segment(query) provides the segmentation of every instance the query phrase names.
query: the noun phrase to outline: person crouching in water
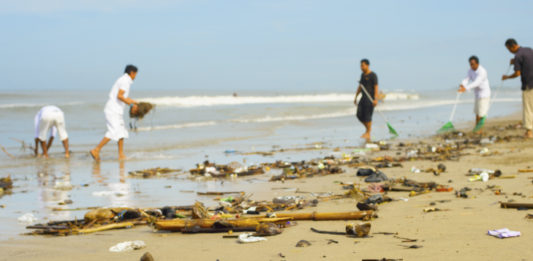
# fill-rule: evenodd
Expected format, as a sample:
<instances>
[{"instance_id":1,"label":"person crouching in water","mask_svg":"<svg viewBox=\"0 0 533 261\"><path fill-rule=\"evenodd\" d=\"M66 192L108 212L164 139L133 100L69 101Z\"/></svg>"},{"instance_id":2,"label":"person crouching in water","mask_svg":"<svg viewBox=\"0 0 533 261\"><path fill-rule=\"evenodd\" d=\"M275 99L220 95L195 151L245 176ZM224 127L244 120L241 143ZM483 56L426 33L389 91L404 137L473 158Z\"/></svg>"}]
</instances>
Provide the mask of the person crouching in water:
<instances>
[{"instance_id":1,"label":"person crouching in water","mask_svg":"<svg viewBox=\"0 0 533 261\"><path fill-rule=\"evenodd\" d=\"M474 90L475 97L475 101L474 112L476 115L476 127L482 119L487 116L488 111L490 106L490 100L491 92L487 72L484 67L479 64L479 59L475 56L471 56L469 59L470 68L467 73L467 77L463 80L459 88L458 92L463 92L467 91ZM482 132L480 129L478 132L478 134Z\"/></svg>"},{"instance_id":2,"label":"person crouching in water","mask_svg":"<svg viewBox=\"0 0 533 261\"><path fill-rule=\"evenodd\" d=\"M126 104L130 106L130 110L135 113L137 109L137 102L130 98L128 98L131 85L137 74L138 68L132 65L127 65L125 69L125 74L118 79L113 86L109 94L109 98L105 106L104 112L106 120L107 131L104 136L104 137L96 147L90 151L90 154L97 162L100 158L100 150L111 140L118 142L118 151L119 155L118 159L122 160L126 159L123 149L124 143L124 139L129 137L123 118L123 114Z\"/></svg>"},{"instance_id":3,"label":"person crouching in water","mask_svg":"<svg viewBox=\"0 0 533 261\"><path fill-rule=\"evenodd\" d=\"M48 158L48 151L50 148L57 132L59 136L62 141L65 152L65 158L69 158L69 146L68 135L66 131L64 116L62 110L57 107L52 105L48 105L41 108L35 116L34 118L35 132L35 146L34 150L35 156L39 156L38 151L39 145L41 145L43 157ZM50 138L46 143L47 136Z\"/></svg>"},{"instance_id":4,"label":"person crouching in water","mask_svg":"<svg viewBox=\"0 0 533 261\"><path fill-rule=\"evenodd\" d=\"M362 72L358 87L355 96L354 103L357 107L357 117L360 122L365 126L366 132L360 137L370 142L371 137L372 117L375 105L377 107L377 99L374 98L378 96L378 79L376 74L370 70L369 66L370 64L368 59L362 59L360 65ZM360 93L363 94L358 104L357 98ZM369 99L368 95L372 96ZM362 90L364 87L366 91Z\"/></svg>"}]
</instances>

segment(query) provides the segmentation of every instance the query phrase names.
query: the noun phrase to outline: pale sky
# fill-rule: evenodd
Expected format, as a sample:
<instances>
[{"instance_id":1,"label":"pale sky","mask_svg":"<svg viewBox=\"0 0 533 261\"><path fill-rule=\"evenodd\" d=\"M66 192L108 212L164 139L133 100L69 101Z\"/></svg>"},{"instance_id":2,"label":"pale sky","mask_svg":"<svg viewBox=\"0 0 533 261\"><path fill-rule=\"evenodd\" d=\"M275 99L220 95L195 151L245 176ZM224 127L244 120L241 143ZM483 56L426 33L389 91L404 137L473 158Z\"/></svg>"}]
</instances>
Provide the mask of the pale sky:
<instances>
[{"instance_id":1,"label":"pale sky","mask_svg":"<svg viewBox=\"0 0 533 261\"><path fill-rule=\"evenodd\" d=\"M505 40L511 36L524 46L533 46L532 24L533 1L355 1L283 1L279 0L259 1L175 1L93 0L79 1L57 0L0 0L0 91L31 90L108 90L127 64L134 63L140 70L134 87L145 90L215 90L219 92L247 91L254 92L352 92L360 74L359 61L363 58L371 59L371 67L378 75L381 89L390 90L430 89L443 90L456 86L465 75L468 68L468 57L473 54L478 55L483 66L487 69L492 85L499 85L499 80L512 56L504 47ZM505 84L519 86L518 79Z\"/></svg>"}]
</instances>

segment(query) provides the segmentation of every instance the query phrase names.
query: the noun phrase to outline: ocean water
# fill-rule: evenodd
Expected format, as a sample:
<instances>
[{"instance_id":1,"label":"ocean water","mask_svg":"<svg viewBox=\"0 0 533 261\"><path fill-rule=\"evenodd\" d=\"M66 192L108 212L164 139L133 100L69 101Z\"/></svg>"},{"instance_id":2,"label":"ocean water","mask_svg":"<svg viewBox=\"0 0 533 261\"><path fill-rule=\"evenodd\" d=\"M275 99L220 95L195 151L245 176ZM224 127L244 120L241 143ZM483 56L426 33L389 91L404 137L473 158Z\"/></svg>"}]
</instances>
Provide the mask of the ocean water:
<instances>
[{"instance_id":1,"label":"ocean water","mask_svg":"<svg viewBox=\"0 0 533 261\"><path fill-rule=\"evenodd\" d=\"M102 163L95 164L87 152L101 140L105 132L103 109L108 91L74 92L61 91L47 92L40 91L0 93L0 143L15 159L0 151L0 176L11 175L15 182L14 194L0 196L0 229L5 231L0 238L12 237L24 231L24 226L15 219L25 213L33 213L40 221L81 218L85 211L52 211L62 201L69 198L75 202L69 208L100 206L158 207L168 205L186 205L197 199L209 201L190 192L212 190L251 191L269 178L264 175L224 182L188 179L187 170L206 159L223 164L235 161L247 165L278 160L298 160L324 156L334 153L329 149L280 153L271 156L249 155L245 156L225 151L249 152L270 150L274 148L299 148L319 145L325 148L360 146L364 143L359 137L365 130L354 116L353 93L290 93L270 95L263 93L229 94L186 93L163 91L136 91L133 87L131 98L156 104L155 111L136 124L138 131L130 131L130 138L124 143L128 161L118 163L116 143L110 142L102 152ZM413 138L431 135L447 121L455 99L455 92L450 90L419 92L399 90L384 90L387 95L378 108L399 133L401 138ZM62 159L63 148L57 139L51 150L51 159L35 159L27 145L33 145L34 132L33 117L41 106L54 104L64 110L72 154L69 160ZM499 91L488 118L509 115L521 109L521 95L518 88L505 88ZM155 167L168 167L183 170L183 174L170 178L148 179L134 179L127 176L129 171ZM454 123L473 121L473 95L468 93L461 96ZM389 139L384 119L375 111L372 137L376 139ZM64 189L65 184L72 185L72 189ZM120 192L121 196L111 193L104 192ZM351 152L342 150L336 153Z\"/></svg>"}]
</instances>

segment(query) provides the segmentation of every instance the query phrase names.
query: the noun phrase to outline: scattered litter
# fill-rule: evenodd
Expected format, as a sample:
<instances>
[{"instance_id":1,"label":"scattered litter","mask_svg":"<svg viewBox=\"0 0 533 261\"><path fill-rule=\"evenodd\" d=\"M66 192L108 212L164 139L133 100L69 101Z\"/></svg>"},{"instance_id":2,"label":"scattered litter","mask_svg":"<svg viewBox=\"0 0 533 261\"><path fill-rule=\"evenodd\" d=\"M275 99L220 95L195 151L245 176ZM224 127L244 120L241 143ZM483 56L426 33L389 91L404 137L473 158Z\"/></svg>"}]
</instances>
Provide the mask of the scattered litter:
<instances>
[{"instance_id":1,"label":"scattered litter","mask_svg":"<svg viewBox=\"0 0 533 261\"><path fill-rule=\"evenodd\" d=\"M266 241L267 239L263 237L260 237L254 236L250 233L243 233L239 235L238 240L239 243L251 243L263 241Z\"/></svg>"},{"instance_id":2,"label":"scattered litter","mask_svg":"<svg viewBox=\"0 0 533 261\"><path fill-rule=\"evenodd\" d=\"M146 247L146 245L144 241L138 240L134 240L136 241L127 241L119 243L109 248L109 251L112 252L124 252L129 251L142 249L142 248Z\"/></svg>"},{"instance_id":3,"label":"scattered litter","mask_svg":"<svg viewBox=\"0 0 533 261\"><path fill-rule=\"evenodd\" d=\"M512 231L507 228L503 228L503 229L494 230L490 230L488 231L488 235L489 235L500 238L500 239L512 237L517 237L521 235L522 234L518 231Z\"/></svg>"},{"instance_id":4,"label":"scattered litter","mask_svg":"<svg viewBox=\"0 0 533 261\"><path fill-rule=\"evenodd\" d=\"M148 169L142 170L131 171L130 170L129 175L133 177L146 178L158 177L163 176L168 176L168 174L173 173L180 172L181 170L180 169L176 169L164 168L157 167L155 168Z\"/></svg>"},{"instance_id":5,"label":"scattered litter","mask_svg":"<svg viewBox=\"0 0 533 261\"><path fill-rule=\"evenodd\" d=\"M309 241L305 240L300 240L300 242L299 240L295 246L298 247L306 247L311 246L311 243Z\"/></svg>"},{"instance_id":6,"label":"scattered litter","mask_svg":"<svg viewBox=\"0 0 533 261\"><path fill-rule=\"evenodd\" d=\"M152 255L148 252L144 253L140 260L141 261L154 261L154 259Z\"/></svg>"},{"instance_id":7,"label":"scattered litter","mask_svg":"<svg viewBox=\"0 0 533 261\"><path fill-rule=\"evenodd\" d=\"M37 219L32 213L27 213L21 216L17 219L19 222L29 224L34 223L38 220Z\"/></svg>"}]
</instances>

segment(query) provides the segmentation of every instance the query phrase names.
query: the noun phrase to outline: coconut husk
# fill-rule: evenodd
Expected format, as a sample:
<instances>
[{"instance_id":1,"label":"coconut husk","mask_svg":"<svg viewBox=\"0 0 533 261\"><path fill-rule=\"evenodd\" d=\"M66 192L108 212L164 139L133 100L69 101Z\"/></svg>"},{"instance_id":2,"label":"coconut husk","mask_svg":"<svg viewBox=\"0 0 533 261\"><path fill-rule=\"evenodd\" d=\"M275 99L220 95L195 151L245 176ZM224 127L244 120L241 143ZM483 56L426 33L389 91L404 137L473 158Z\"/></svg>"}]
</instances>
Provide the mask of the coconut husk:
<instances>
[{"instance_id":1,"label":"coconut husk","mask_svg":"<svg viewBox=\"0 0 533 261\"><path fill-rule=\"evenodd\" d=\"M132 108L130 108L130 118L142 119L145 115L149 113L155 106L156 105L149 103L145 102L141 102L137 104L137 109L136 113L134 113L132 112Z\"/></svg>"}]
</instances>

